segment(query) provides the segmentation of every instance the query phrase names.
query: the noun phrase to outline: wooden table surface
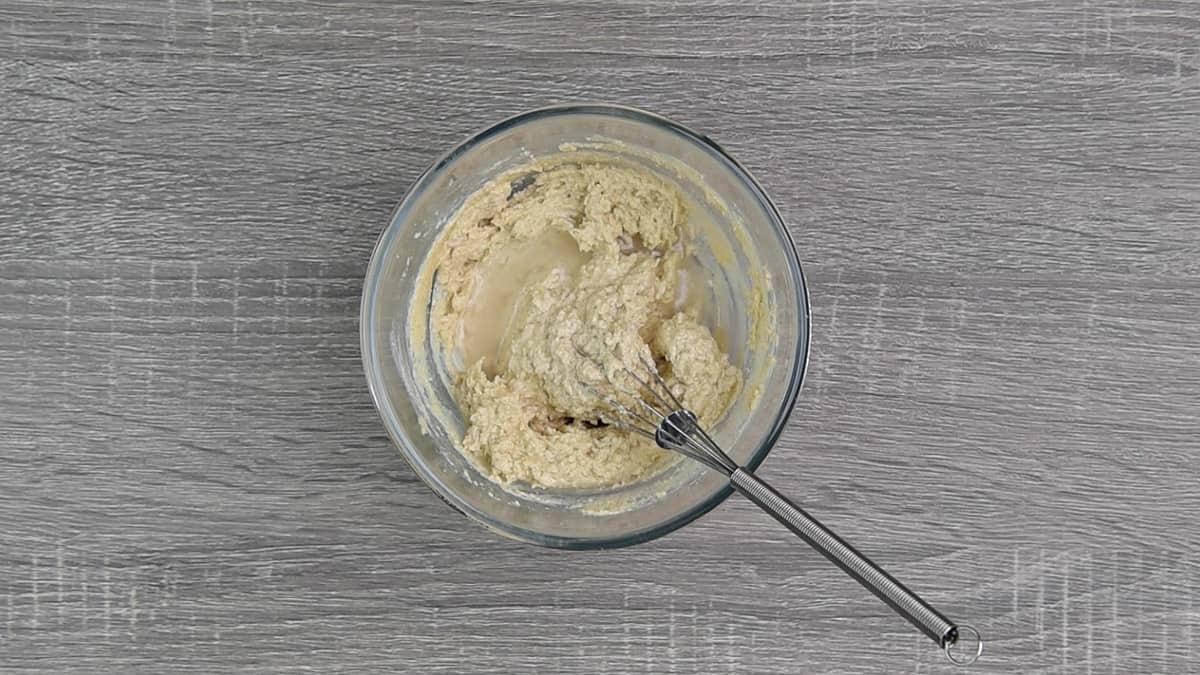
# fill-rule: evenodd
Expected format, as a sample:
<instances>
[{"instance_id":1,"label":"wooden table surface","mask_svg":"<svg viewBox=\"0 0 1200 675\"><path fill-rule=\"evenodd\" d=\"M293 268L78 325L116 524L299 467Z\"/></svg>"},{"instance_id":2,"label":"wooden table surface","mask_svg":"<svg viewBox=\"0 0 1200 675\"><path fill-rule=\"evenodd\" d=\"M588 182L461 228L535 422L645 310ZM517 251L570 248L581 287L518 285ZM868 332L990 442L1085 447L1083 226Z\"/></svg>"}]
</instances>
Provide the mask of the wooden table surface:
<instances>
[{"instance_id":1,"label":"wooden table surface","mask_svg":"<svg viewBox=\"0 0 1200 675\"><path fill-rule=\"evenodd\" d=\"M361 373L356 322L361 280L374 241L404 191L431 160L470 132L520 110L563 100L606 100L646 107L708 132L759 176L791 226L812 287L813 369L785 434L762 473L952 617L979 626L989 643L976 672L1179 673L1200 670L1200 66L1200 4L1167 0L843 2L798 5L786 0L447 3L5 0L0 6L0 671L187 672L954 673L930 642L749 504L735 498L684 530L636 548L590 553L544 550L500 539L454 514L415 478L384 434Z\"/></svg>"}]
</instances>

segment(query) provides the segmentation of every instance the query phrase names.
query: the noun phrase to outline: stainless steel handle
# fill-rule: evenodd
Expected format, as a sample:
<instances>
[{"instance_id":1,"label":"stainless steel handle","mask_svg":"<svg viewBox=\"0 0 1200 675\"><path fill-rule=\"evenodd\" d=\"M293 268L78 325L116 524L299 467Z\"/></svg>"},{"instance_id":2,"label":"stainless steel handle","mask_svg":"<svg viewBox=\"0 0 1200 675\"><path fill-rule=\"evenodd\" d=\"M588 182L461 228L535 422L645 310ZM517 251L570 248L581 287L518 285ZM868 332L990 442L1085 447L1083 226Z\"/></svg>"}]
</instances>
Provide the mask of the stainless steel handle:
<instances>
[{"instance_id":1,"label":"stainless steel handle","mask_svg":"<svg viewBox=\"0 0 1200 675\"><path fill-rule=\"evenodd\" d=\"M750 472L739 468L730 475L731 484L740 492L796 534L855 579L937 643L952 661L960 662L948 649L959 640L959 627L882 569L802 509Z\"/></svg>"}]
</instances>

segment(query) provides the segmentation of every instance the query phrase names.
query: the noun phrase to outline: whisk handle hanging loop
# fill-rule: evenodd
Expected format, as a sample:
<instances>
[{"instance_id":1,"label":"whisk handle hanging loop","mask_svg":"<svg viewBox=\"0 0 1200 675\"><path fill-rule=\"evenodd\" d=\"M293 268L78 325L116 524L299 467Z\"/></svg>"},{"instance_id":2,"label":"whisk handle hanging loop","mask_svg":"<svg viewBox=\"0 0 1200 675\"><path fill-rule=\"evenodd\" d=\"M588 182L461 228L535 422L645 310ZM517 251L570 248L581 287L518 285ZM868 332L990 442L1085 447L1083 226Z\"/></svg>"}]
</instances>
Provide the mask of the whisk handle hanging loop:
<instances>
[{"instance_id":1,"label":"whisk handle hanging loop","mask_svg":"<svg viewBox=\"0 0 1200 675\"><path fill-rule=\"evenodd\" d=\"M959 627L850 545L802 509L750 472L739 468L729 476L732 486L834 563L936 642L956 664L973 662L979 654L968 655L968 660L959 660L949 649L959 640ZM978 642L978 651L982 652L982 642Z\"/></svg>"}]
</instances>

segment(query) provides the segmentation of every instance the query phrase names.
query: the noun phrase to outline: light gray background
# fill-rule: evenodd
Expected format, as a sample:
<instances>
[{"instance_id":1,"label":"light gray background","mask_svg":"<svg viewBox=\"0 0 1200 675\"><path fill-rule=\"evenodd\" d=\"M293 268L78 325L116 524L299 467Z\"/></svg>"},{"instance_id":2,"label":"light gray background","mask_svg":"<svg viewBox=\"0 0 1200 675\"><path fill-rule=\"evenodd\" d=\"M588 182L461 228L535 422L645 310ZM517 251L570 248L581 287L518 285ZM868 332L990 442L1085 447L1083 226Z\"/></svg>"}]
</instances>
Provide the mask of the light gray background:
<instances>
[{"instance_id":1,"label":"light gray background","mask_svg":"<svg viewBox=\"0 0 1200 675\"><path fill-rule=\"evenodd\" d=\"M811 282L815 332L811 374L785 435L762 473L953 617L978 625L990 642L977 672L1180 672L1200 670L1197 557L1200 481L1200 5L1173 1L1009 2L529 2L460 3L5 0L0 4L0 671L300 671L643 673L953 672L925 638L747 503L735 498L684 531L633 549L584 554L542 550L499 539L453 513L417 481L385 437L360 374L356 318L362 274L375 238L408 185L431 160L470 132L528 107L580 98L626 102L669 115L720 140L764 182L791 226Z\"/></svg>"}]
</instances>

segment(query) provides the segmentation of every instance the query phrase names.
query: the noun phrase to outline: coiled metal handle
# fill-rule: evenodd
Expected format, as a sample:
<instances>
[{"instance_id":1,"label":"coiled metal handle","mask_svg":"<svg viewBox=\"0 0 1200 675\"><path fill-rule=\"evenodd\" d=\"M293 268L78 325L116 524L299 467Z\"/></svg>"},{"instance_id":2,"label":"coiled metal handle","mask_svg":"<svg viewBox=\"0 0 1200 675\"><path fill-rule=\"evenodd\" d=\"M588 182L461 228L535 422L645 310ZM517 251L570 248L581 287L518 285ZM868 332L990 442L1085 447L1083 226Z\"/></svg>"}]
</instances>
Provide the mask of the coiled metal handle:
<instances>
[{"instance_id":1,"label":"coiled metal handle","mask_svg":"<svg viewBox=\"0 0 1200 675\"><path fill-rule=\"evenodd\" d=\"M952 662L963 665L973 663L982 652L982 640L978 641L974 654L957 656L950 650L960 639L960 628L885 571L867 558L802 509L750 472L738 467L730 476L731 484L740 492L834 563L927 635L941 647ZM978 639L978 632L972 628L963 626Z\"/></svg>"}]
</instances>

